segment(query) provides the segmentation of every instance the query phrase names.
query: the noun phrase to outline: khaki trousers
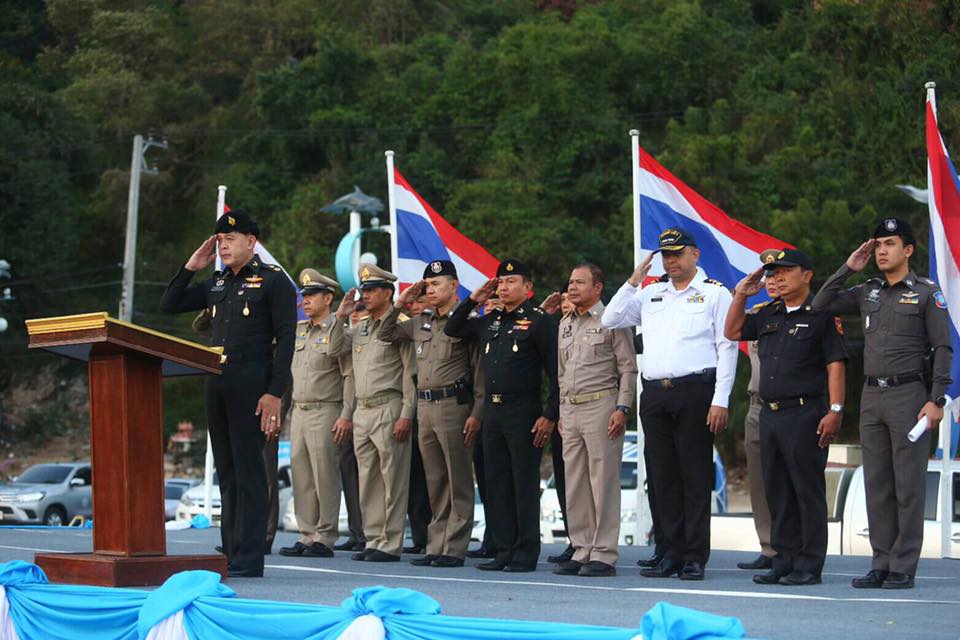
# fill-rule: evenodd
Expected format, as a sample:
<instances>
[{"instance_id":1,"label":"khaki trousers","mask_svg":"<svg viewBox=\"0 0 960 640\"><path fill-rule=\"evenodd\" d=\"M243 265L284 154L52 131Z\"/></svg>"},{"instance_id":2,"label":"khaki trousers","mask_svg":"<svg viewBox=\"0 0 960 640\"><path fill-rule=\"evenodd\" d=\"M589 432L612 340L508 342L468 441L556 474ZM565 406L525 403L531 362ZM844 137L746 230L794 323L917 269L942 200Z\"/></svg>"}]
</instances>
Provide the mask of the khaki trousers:
<instances>
[{"instance_id":1,"label":"khaki trousers","mask_svg":"<svg viewBox=\"0 0 960 640\"><path fill-rule=\"evenodd\" d=\"M464 445L463 426L469 415L470 404L459 405L454 397L436 401L419 400L418 404L419 446L423 462L432 517L428 527L427 544L427 554L452 556L461 559L465 558L473 526L474 504L474 487L472 467L473 447Z\"/></svg>"},{"instance_id":2,"label":"khaki trousers","mask_svg":"<svg viewBox=\"0 0 960 640\"><path fill-rule=\"evenodd\" d=\"M294 406L291 429L291 465L295 512L300 533L299 541L307 546L318 542L332 549L339 535L338 529L341 491L339 468L340 445L334 442L332 428L341 411L341 404L331 402L304 409Z\"/></svg>"},{"instance_id":3,"label":"khaki trousers","mask_svg":"<svg viewBox=\"0 0 960 640\"><path fill-rule=\"evenodd\" d=\"M357 406L354 415L354 448L359 470L360 503L367 549L375 549L394 555L402 555L404 525L408 501L411 452L411 442L409 438L401 444L393 436L394 423L400 417L402 398L398 395L383 404L368 408Z\"/></svg>"},{"instance_id":4,"label":"khaki trousers","mask_svg":"<svg viewBox=\"0 0 960 640\"><path fill-rule=\"evenodd\" d=\"M573 560L582 563L597 561L613 566L617 563L621 512L620 470L622 461L623 434L613 440L608 437L609 420L616 406L616 395L581 404L561 404L560 415L562 422L563 455L566 477L566 496L570 541L574 548Z\"/></svg>"},{"instance_id":5,"label":"khaki trousers","mask_svg":"<svg viewBox=\"0 0 960 640\"><path fill-rule=\"evenodd\" d=\"M761 547L761 554L770 558L776 557L776 552L773 548L770 541L771 529L771 517L767 501L761 459L759 416L762 404L758 396L750 394L750 406L746 415L745 422L744 444L746 456L752 513L755 527Z\"/></svg>"}]
</instances>

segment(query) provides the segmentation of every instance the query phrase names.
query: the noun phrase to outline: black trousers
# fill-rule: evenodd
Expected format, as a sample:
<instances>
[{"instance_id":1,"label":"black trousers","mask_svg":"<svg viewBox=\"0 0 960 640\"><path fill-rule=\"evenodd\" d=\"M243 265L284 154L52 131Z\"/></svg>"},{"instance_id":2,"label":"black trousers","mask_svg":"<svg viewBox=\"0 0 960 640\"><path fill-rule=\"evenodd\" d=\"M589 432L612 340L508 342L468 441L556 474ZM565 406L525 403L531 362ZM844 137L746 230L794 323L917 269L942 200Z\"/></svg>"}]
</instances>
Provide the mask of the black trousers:
<instances>
[{"instance_id":1,"label":"black trousers","mask_svg":"<svg viewBox=\"0 0 960 640\"><path fill-rule=\"evenodd\" d=\"M564 525L564 532L569 541L569 527L567 517L567 507L565 487L565 469L563 456L562 437L558 429L554 428L551 437L551 452L554 475L554 481Z\"/></svg>"},{"instance_id":2,"label":"black trousers","mask_svg":"<svg viewBox=\"0 0 960 640\"><path fill-rule=\"evenodd\" d=\"M773 558L774 568L784 571L805 571L820 575L824 563L827 546L827 512L825 488L825 469L828 449L818 447L819 437L816 432L820 420L827 412L826 402L822 400L792 408L773 411L765 404L761 410L760 422L761 457L765 489L771 516L771 544L778 554Z\"/></svg>"},{"instance_id":3,"label":"black trousers","mask_svg":"<svg viewBox=\"0 0 960 640\"><path fill-rule=\"evenodd\" d=\"M482 431L487 492L485 515L498 561L533 566L538 562L540 551L539 467L543 449L534 447L531 429L541 414L540 398L532 394L503 404L494 404L488 401L485 405Z\"/></svg>"},{"instance_id":4,"label":"black trousers","mask_svg":"<svg viewBox=\"0 0 960 640\"><path fill-rule=\"evenodd\" d=\"M412 442L407 515L410 523L411 535L413 546L426 547L428 526L432 518L432 512L430 506L422 456L419 447L417 422L414 422L414 427L410 435Z\"/></svg>"},{"instance_id":5,"label":"black trousers","mask_svg":"<svg viewBox=\"0 0 960 640\"><path fill-rule=\"evenodd\" d=\"M270 362L243 362L225 365L220 376L209 376L207 383L207 413L213 456L219 479L221 498L221 541L230 565L253 572L262 572L263 568L268 512L267 476L263 458L265 437L260 428L260 417L255 414L258 401L267 390L270 374Z\"/></svg>"},{"instance_id":6,"label":"black trousers","mask_svg":"<svg viewBox=\"0 0 960 640\"><path fill-rule=\"evenodd\" d=\"M648 479L655 499L651 505L656 511L655 522L659 521L663 542L664 558L677 561L707 563L710 553L710 529L711 495L715 480L712 450L714 437L705 423L714 391L714 383L695 381L667 389L645 384L640 398L640 412L649 458Z\"/></svg>"},{"instance_id":7,"label":"black trousers","mask_svg":"<svg viewBox=\"0 0 960 640\"><path fill-rule=\"evenodd\" d=\"M339 466L342 488L348 516L349 540L355 542L365 542L366 540L363 530L361 508L360 510L359 491L358 466L353 447L352 437L347 439L345 445L340 448Z\"/></svg>"},{"instance_id":8,"label":"black trousers","mask_svg":"<svg viewBox=\"0 0 960 640\"><path fill-rule=\"evenodd\" d=\"M267 482L268 505L267 512L266 535L265 554L272 554L272 547L278 526L279 516L278 458L279 438L266 439L262 452Z\"/></svg>"},{"instance_id":9,"label":"black trousers","mask_svg":"<svg viewBox=\"0 0 960 640\"><path fill-rule=\"evenodd\" d=\"M473 449L473 461L477 490L481 503L484 507L485 521L487 518L486 514L488 502L486 488L486 475L483 452L483 436L481 431ZM480 548L482 550L488 550L493 548L492 537L490 526L484 526L484 533Z\"/></svg>"},{"instance_id":10,"label":"black trousers","mask_svg":"<svg viewBox=\"0 0 960 640\"><path fill-rule=\"evenodd\" d=\"M651 463L647 441L649 437L645 423L641 418L641 423L644 433L644 446L643 455L647 478L647 489L648 503L650 508L652 525L654 544L654 554L662 557L665 551L664 535L659 523L659 516L656 507L656 499L652 481L649 476L651 472Z\"/></svg>"}]
</instances>

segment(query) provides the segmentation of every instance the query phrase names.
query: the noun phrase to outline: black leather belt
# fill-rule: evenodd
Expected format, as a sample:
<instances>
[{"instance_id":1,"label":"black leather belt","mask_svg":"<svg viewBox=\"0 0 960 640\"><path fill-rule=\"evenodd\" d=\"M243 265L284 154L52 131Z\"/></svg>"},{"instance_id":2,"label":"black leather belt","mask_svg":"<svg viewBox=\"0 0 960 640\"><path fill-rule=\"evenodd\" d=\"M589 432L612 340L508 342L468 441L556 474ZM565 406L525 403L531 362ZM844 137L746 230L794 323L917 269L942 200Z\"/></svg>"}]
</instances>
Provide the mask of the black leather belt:
<instances>
[{"instance_id":1,"label":"black leather belt","mask_svg":"<svg viewBox=\"0 0 960 640\"><path fill-rule=\"evenodd\" d=\"M502 404L520 399L529 394L521 393L489 393L485 395L486 400L492 404ZM535 393L534 391L529 393Z\"/></svg>"},{"instance_id":2,"label":"black leather belt","mask_svg":"<svg viewBox=\"0 0 960 640\"><path fill-rule=\"evenodd\" d=\"M642 378L643 385L658 388L668 389L687 384L696 382L701 383L714 383L716 380L716 368L710 368L700 372L674 378L652 379Z\"/></svg>"},{"instance_id":3,"label":"black leather belt","mask_svg":"<svg viewBox=\"0 0 960 640\"><path fill-rule=\"evenodd\" d=\"M893 387L914 382L923 381L923 376L918 373L887 377L875 377L867 376L866 381L868 386L873 386L883 388Z\"/></svg>"},{"instance_id":4,"label":"black leather belt","mask_svg":"<svg viewBox=\"0 0 960 640\"><path fill-rule=\"evenodd\" d=\"M763 404L772 411L778 411L802 406L816 402L822 399L820 396L800 396L771 401L763 400Z\"/></svg>"},{"instance_id":5,"label":"black leather belt","mask_svg":"<svg viewBox=\"0 0 960 640\"><path fill-rule=\"evenodd\" d=\"M260 353L252 352L248 353L240 352L229 352L224 354L225 359L224 364L235 364L243 362L262 362L272 360L274 354L270 353Z\"/></svg>"},{"instance_id":6,"label":"black leather belt","mask_svg":"<svg viewBox=\"0 0 960 640\"><path fill-rule=\"evenodd\" d=\"M417 394L419 399L429 401L434 401L457 396L457 388L453 386L443 388L422 390L418 390Z\"/></svg>"}]
</instances>

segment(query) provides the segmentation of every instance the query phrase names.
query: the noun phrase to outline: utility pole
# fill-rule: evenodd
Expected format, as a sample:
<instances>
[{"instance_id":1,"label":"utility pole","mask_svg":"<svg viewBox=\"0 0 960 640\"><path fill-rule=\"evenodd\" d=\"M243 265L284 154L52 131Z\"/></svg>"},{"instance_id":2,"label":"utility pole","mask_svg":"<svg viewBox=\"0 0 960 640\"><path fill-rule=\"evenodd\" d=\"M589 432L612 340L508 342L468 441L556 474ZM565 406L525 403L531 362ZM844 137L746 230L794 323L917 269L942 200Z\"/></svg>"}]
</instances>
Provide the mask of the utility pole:
<instances>
[{"instance_id":1,"label":"utility pole","mask_svg":"<svg viewBox=\"0 0 960 640\"><path fill-rule=\"evenodd\" d=\"M124 259L122 289L118 315L121 320L129 322L132 320L137 234L140 181L141 172L156 176L158 172L156 166L148 166L145 159L145 152L152 147L168 149L167 140L155 141L151 134L145 142L142 135L138 134L134 137L131 163Z\"/></svg>"}]
</instances>

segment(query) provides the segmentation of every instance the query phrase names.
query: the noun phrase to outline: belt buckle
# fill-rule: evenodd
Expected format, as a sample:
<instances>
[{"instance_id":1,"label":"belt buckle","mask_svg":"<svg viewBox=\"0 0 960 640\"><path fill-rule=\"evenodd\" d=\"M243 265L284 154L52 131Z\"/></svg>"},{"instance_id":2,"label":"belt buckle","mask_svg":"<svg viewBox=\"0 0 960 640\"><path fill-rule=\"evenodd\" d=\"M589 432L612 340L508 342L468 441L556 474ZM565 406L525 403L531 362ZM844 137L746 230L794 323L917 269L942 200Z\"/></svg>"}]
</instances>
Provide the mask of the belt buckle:
<instances>
[{"instance_id":1,"label":"belt buckle","mask_svg":"<svg viewBox=\"0 0 960 640\"><path fill-rule=\"evenodd\" d=\"M773 411L778 411L779 409L779 402L769 402L768 404L769 408Z\"/></svg>"},{"instance_id":2,"label":"belt buckle","mask_svg":"<svg viewBox=\"0 0 960 640\"><path fill-rule=\"evenodd\" d=\"M662 379L659 381L662 388L666 389L673 388L673 383L671 379Z\"/></svg>"},{"instance_id":3,"label":"belt buckle","mask_svg":"<svg viewBox=\"0 0 960 640\"><path fill-rule=\"evenodd\" d=\"M427 401L432 401L433 397L432 390L428 389L423 392L423 399Z\"/></svg>"},{"instance_id":4,"label":"belt buckle","mask_svg":"<svg viewBox=\"0 0 960 640\"><path fill-rule=\"evenodd\" d=\"M890 378L877 378L877 386L880 388L888 388L890 385Z\"/></svg>"},{"instance_id":5,"label":"belt buckle","mask_svg":"<svg viewBox=\"0 0 960 640\"><path fill-rule=\"evenodd\" d=\"M491 403L496 404L502 404L503 400L501 394L491 394Z\"/></svg>"}]
</instances>

